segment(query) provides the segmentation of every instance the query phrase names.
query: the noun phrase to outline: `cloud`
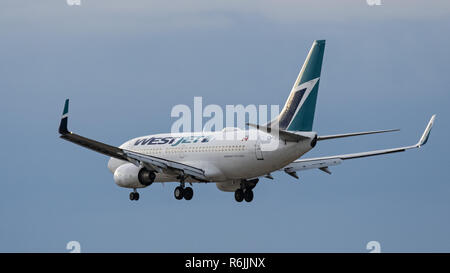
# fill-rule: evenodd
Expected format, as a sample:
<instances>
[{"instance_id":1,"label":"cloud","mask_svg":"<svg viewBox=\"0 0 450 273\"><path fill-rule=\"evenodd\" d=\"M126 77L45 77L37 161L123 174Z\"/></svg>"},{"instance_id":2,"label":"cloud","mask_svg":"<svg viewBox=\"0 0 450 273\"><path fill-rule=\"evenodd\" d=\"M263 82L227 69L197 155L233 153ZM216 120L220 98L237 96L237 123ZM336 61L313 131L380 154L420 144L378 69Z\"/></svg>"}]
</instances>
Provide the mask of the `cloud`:
<instances>
[{"instance_id":1,"label":"cloud","mask_svg":"<svg viewBox=\"0 0 450 273\"><path fill-rule=\"evenodd\" d=\"M327 21L353 18L365 18L369 17L383 19L387 16L393 18L397 17L406 18L430 17L450 15L450 2L445 0L437 0L432 2L423 0L380 0L382 5L378 6L369 6L366 0L284 0L219 0L215 1L207 0L173 0L169 1L153 0L136 0L132 1L114 0L81 0L85 2L92 1L92 6L99 10L140 15L144 14L154 18L162 18L167 16L185 18L193 15L201 17L208 14L256 15L280 23L300 22L314 19Z\"/></svg>"},{"instance_id":2,"label":"cloud","mask_svg":"<svg viewBox=\"0 0 450 273\"><path fill-rule=\"evenodd\" d=\"M0 21L4 26L9 22L29 22L34 20L44 24L47 22L52 27L67 27L65 23L72 18L80 25L84 25L94 28L143 28L147 30L162 31L187 28L213 29L239 25L242 18L254 18L278 24L299 24L297 23L371 20L376 21L393 19L412 20L424 18L428 19L450 15L450 2L445 0L426 1L422 0L381 0L382 6L369 6L365 0L325 0L319 1L308 0L173 0L168 1L158 0L81 0L81 6L70 6L63 0L54 1L4 0L0 5Z\"/></svg>"}]
</instances>

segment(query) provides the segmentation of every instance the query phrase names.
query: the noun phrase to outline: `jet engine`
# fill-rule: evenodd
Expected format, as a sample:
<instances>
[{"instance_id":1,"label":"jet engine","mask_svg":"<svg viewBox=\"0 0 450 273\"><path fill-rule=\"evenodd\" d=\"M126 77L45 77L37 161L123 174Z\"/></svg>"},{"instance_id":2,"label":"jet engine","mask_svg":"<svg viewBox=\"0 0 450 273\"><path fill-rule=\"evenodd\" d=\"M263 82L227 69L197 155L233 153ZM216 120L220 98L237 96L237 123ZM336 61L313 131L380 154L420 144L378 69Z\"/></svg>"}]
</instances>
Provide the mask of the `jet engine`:
<instances>
[{"instance_id":1,"label":"jet engine","mask_svg":"<svg viewBox=\"0 0 450 273\"><path fill-rule=\"evenodd\" d=\"M155 173L144 168L141 168L138 173L138 179L141 185L148 186L152 184L155 179L156 176Z\"/></svg>"},{"instance_id":2,"label":"jet engine","mask_svg":"<svg viewBox=\"0 0 450 273\"><path fill-rule=\"evenodd\" d=\"M131 163L127 163L120 166L115 170L114 175L114 180L117 185L121 187L130 188L143 188L148 186L152 184L156 177L155 173L144 168L140 168Z\"/></svg>"}]
</instances>

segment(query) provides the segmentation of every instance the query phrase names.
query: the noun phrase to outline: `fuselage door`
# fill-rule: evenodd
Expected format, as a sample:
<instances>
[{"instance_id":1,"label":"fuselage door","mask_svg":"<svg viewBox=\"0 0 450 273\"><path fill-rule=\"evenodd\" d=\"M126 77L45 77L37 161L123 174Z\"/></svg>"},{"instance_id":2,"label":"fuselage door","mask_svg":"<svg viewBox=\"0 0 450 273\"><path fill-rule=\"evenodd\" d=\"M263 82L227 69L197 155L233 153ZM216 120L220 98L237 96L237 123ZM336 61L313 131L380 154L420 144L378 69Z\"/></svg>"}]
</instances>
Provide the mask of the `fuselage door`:
<instances>
[{"instance_id":1,"label":"fuselage door","mask_svg":"<svg viewBox=\"0 0 450 273\"><path fill-rule=\"evenodd\" d=\"M258 136L258 140L256 142L255 147L255 151L256 159L259 160L264 160L261 148L261 143L259 138Z\"/></svg>"}]
</instances>

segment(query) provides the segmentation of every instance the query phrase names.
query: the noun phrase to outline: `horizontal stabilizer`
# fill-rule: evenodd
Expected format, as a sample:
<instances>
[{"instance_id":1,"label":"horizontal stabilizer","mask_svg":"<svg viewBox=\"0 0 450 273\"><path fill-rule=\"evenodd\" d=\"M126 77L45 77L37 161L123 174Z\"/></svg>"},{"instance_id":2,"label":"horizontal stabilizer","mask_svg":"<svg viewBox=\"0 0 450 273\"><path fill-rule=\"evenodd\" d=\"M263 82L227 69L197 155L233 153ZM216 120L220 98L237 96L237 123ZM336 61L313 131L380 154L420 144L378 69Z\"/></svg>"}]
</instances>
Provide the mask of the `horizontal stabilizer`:
<instances>
[{"instance_id":1,"label":"horizontal stabilizer","mask_svg":"<svg viewBox=\"0 0 450 273\"><path fill-rule=\"evenodd\" d=\"M360 132L352 133L340 134L332 135L318 136L317 140L319 141L324 140L339 138L342 138L356 136L373 134L382 133L399 131L401 129L391 129L389 130L372 131Z\"/></svg>"},{"instance_id":2,"label":"horizontal stabilizer","mask_svg":"<svg viewBox=\"0 0 450 273\"><path fill-rule=\"evenodd\" d=\"M310 137L303 135L300 134L302 133L296 133L283 130L278 128L274 129L270 127L247 123L248 127L252 127L262 131L279 137L280 139L291 142L298 142L303 140L310 139Z\"/></svg>"}]
</instances>

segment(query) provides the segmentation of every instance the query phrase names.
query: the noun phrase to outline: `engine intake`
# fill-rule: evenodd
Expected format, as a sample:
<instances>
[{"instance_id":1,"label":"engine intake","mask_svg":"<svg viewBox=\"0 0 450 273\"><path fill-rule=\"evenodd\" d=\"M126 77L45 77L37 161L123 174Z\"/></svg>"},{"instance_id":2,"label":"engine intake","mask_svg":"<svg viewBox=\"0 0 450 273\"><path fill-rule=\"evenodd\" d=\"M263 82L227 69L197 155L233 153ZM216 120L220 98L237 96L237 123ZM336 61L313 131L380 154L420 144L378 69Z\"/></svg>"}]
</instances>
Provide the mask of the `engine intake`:
<instances>
[{"instance_id":1,"label":"engine intake","mask_svg":"<svg viewBox=\"0 0 450 273\"><path fill-rule=\"evenodd\" d=\"M143 168L139 170L138 175L138 179L139 183L145 186L147 186L151 185L154 181L156 176L155 173L144 168Z\"/></svg>"}]
</instances>

